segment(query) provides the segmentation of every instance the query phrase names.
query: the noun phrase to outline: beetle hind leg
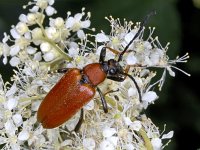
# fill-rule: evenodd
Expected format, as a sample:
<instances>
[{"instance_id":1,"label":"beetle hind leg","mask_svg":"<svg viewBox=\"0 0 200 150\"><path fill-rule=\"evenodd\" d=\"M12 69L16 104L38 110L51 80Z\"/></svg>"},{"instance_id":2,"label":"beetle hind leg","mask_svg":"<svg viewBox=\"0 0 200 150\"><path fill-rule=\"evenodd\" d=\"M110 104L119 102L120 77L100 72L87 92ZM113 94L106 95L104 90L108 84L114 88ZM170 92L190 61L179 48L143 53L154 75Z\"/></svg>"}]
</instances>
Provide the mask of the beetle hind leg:
<instances>
[{"instance_id":1,"label":"beetle hind leg","mask_svg":"<svg viewBox=\"0 0 200 150\"><path fill-rule=\"evenodd\" d=\"M82 107L80 114L80 117L78 122L74 129L75 132L78 132L83 122L83 118L84 112Z\"/></svg>"}]
</instances>

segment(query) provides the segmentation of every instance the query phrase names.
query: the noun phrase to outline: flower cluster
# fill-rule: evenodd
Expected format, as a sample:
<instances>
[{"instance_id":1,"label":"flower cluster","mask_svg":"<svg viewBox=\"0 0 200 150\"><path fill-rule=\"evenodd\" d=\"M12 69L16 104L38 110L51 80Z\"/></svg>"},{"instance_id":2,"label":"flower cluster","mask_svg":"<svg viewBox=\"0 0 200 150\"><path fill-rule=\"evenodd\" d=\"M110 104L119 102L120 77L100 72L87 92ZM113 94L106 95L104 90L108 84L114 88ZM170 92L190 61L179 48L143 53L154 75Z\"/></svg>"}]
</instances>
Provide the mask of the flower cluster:
<instances>
[{"instance_id":1,"label":"flower cluster","mask_svg":"<svg viewBox=\"0 0 200 150\"><path fill-rule=\"evenodd\" d=\"M152 149L159 150L166 146L170 140L164 144L164 140L172 138L173 130L166 134L160 131L146 115L141 113L141 110L145 109L158 98L157 93L153 91L153 87L158 84L160 89L162 88L166 75L167 70L171 76L175 76L173 69L177 69L188 75L186 72L174 66L177 63L186 62L189 56L187 54L182 57L178 57L174 60L170 60L167 55L168 43L164 48L159 42L158 37L153 38L153 33L156 28L149 28L149 35L145 40L143 36L145 29L144 27L138 37L132 42L120 63L125 69L126 65L130 68L129 72L134 78L137 83L142 95L142 103L139 99L137 88L133 82L128 78L123 82L117 82L109 80L105 80L99 87L105 93L105 98L109 106L109 112L105 114L101 106L98 94L83 108L85 112L84 117L84 121L78 133L73 131L81 114L78 113L72 118L61 126L53 129L45 129L37 121L37 110L42 100L61 77L61 74L47 72L62 68L82 68L86 65L98 61L100 52L103 47L107 47L107 52L106 59L116 59L119 53L123 51L138 31L140 27L140 23L129 22L124 20L123 25L119 20L112 17L106 18L109 22L111 27L110 35L103 32L97 34L93 34L94 28L90 28L90 12L86 13L84 8L78 13L73 16L71 12L67 12L66 18L59 17L53 18L52 16L57 12L53 5L55 0L34 0L28 3L24 8L30 7L28 14L21 14L19 17L19 22L10 30L10 34L4 33L4 37L0 45L0 56L2 56L4 64L8 63L15 68L11 81L5 83L0 75L0 147L4 149L12 149L14 150L27 149L97 149L102 150L125 149L129 150L134 149ZM163 74L159 80L153 83L152 80L158 73L150 69L152 68L159 68L163 69ZM92 38L94 40L88 40L88 36ZM108 91L114 90L113 93ZM48 26L45 22L49 22Z\"/></svg>"}]
</instances>

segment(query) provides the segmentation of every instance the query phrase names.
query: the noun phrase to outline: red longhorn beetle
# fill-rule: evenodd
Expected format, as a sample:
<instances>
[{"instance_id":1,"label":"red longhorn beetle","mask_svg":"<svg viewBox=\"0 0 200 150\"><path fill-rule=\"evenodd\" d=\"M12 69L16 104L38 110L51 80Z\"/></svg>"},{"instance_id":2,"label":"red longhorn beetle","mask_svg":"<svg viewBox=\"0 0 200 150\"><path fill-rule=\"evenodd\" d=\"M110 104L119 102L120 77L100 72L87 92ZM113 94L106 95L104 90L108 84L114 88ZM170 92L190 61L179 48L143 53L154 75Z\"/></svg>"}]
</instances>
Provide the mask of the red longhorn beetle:
<instances>
[{"instance_id":1,"label":"red longhorn beetle","mask_svg":"<svg viewBox=\"0 0 200 150\"><path fill-rule=\"evenodd\" d=\"M48 129L49 128L53 128L57 127L67 121L81 109L81 113L80 118L74 130L78 131L81 125L83 118L83 106L87 104L95 95L95 87L99 93L103 107L104 112L107 113L108 109L106 101L101 91L97 86L101 83L107 78L119 82L123 82L127 76L133 81L138 92L139 96L139 100L141 101L141 92L135 80L132 76L128 74L128 69L124 71L122 67L119 63L122 59L124 54L128 49L131 44L140 34L149 17L156 12L152 12L146 16L140 27L138 31L133 38L119 55L118 61L111 59L105 62L106 51L106 47L102 48L100 55L99 63L94 63L86 65L83 69L72 68L68 68L58 69L57 72L61 73L65 73L64 75L45 97L40 106L37 114L37 118L38 122L41 122L43 127ZM111 50L111 48L107 48Z\"/></svg>"}]
</instances>

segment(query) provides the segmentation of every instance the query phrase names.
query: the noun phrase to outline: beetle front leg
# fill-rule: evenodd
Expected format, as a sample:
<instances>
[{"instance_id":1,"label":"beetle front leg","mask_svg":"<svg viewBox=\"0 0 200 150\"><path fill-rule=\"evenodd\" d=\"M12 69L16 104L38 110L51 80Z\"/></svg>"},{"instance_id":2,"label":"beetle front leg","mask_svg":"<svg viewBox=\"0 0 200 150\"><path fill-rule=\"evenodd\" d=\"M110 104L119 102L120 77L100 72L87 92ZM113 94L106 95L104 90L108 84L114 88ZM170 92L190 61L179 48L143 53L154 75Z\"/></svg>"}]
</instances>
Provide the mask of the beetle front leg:
<instances>
[{"instance_id":1,"label":"beetle front leg","mask_svg":"<svg viewBox=\"0 0 200 150\"><path fill-rule=\"evenodd\" d=\"M80 114L80 117L78 122L74 129L75 132L78 132L83 122L83 118L84 112L82 107Z\"/></svg>"},{"instance_id":2,"label":"beetle front leg","mask_svg":"<svg viewBox=\"0 0 200 150\"><path fill-rule=\"evenodd\" d=\"M72 68L62 68L52 71L48 71L49 74L54 73L65 73L70 69Z\"/></svg>"},{"instance_id":3,"label":"beetle front leg","mask_svg":"<svg viewBox=\"0 0 200 150\"><path fill-rule=\"evenodd\" d=\"M104 96L99 88L97 86L97 91L98 91L100 96L103 107L104 112L107 113L108 112L108 108L107 103Z\"/></svg>"}]
</instances>

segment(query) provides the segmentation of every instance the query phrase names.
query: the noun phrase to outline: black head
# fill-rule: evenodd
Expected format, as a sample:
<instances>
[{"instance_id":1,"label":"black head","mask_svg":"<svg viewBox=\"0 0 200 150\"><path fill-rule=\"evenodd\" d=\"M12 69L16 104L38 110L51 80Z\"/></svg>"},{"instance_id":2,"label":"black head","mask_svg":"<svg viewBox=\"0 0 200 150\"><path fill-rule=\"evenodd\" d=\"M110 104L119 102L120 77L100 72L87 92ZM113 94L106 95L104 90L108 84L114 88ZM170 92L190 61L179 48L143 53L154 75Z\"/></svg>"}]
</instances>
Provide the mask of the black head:
<instances>
[{"instance_id":1,"label":"black head","mask_svg":"<svg viewBox=\"0 0 200 150\"><path fill-rule=\"evenodd\" d=\"M104 72L106 72L107 75L110 76L108 75L112 76L116 76L122 74L124 73L122 72L124 72L122 67L119 63L119 62L113 59L109 59L111 60L106 61L102 63L101 62Z\"/></svg>"}]
</instances>

